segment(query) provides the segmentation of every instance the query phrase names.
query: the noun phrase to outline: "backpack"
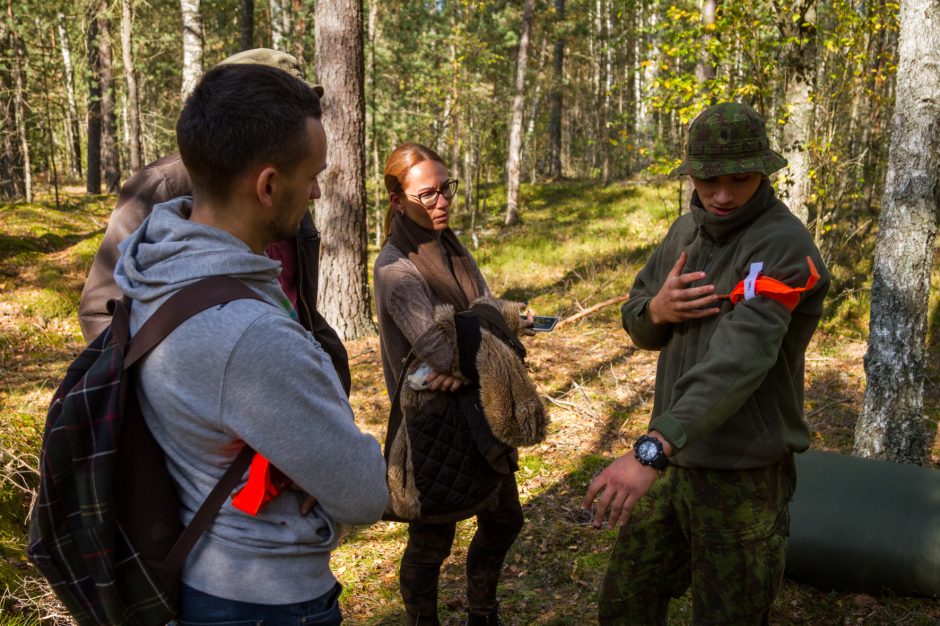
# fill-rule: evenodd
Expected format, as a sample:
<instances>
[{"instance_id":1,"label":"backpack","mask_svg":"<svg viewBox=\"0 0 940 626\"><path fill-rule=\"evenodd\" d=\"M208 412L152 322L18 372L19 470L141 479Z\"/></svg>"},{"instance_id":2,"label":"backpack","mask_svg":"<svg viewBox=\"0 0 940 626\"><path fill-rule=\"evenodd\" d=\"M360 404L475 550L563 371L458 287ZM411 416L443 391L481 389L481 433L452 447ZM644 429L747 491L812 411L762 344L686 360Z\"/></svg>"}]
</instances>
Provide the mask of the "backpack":
<instances>
[{"instance_id":1,"label":"backpack","mask_svg":"<svg viewBox=\"0 0 940 626\"><path fill-rule=\"evenodd\" d=\"M263 299L243 283L230 277L210 277L184 288L169 298L144 324L131 341L129 334L129 301L111 300L112 323L72 363L52 399L47 415L40 458L40 487L31 515L28 555L73 617L80 625L119 624L146 626L167 624L177 613L180 573L186 557L248 468L254 452L247 444L184 530L179 520L180 502L163 453L144 422L136 396L134 364L191 315L235 299Z\"/></svg>"}]
</instances>

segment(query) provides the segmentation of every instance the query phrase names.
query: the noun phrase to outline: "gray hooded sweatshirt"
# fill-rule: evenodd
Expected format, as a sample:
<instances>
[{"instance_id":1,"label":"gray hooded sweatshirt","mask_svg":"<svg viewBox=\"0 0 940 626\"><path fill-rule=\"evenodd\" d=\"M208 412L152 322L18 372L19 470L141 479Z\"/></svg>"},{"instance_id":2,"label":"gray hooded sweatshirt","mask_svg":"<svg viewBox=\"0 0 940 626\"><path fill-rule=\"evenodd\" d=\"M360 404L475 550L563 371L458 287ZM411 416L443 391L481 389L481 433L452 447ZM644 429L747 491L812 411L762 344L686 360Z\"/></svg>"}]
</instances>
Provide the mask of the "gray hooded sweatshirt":
<instances>
[{"instance_id":1,"label":"gray hooded sweatshirt","mask_svg":"<svg viewBox=\"0 0 940 626\"><path fill-rule=\"evenodd\" d=\"M310 334L292 318L292 307L277 282L281 263L255 253L241 240L222 230L188 221L191 198L180 198L155 206L152 215L120 246L121 256L114 273L117 284L134 301L131 313L132 334L173 293L199 279L219 274L240 279L268 301L238 300L199 313L182 324L143 360L138 378L138 394L144 418L165 453L182 501L181 520L186 525L246 442L319 502L306 517L298 513L305 494L286 490L267 504L256 516L246 515L227 502L188 558L181 577L185 584L215 596L252 603L289 604L313 599L329 591L336 581L329 569L330 552L337 546L342 524L368 524L380 519L387 500L384 459L377 441L357 428L346 396L328 356Z\"/></svg>"}]
</instances>

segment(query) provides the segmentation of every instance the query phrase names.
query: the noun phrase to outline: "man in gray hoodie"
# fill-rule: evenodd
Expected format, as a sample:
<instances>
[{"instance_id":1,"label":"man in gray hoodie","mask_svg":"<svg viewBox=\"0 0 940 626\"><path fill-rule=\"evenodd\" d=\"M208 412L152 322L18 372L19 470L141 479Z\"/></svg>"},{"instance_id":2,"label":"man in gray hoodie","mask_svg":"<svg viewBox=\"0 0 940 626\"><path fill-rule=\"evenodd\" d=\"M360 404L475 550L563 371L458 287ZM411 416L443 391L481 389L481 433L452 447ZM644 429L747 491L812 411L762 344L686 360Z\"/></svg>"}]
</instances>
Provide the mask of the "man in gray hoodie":
<instances>
[{"instance_id":1,"label":"man in gray hoodie","mask_svg":"<svg viewBox=\"0 0 940 626\"><path fill-rule=\"evenodd\" d=\"M326 139L320 119L319 98L309 85L281 70L259 65L229 65L210 69L187 99L176 128L180 152L193 183L193 195L157 205L138 230L122 243L114 279L132 300L131 333L135 332L166 299L185 286L208 276L227 275L243 281L266 300L238 300L201 312L182 324L143 360L138 375L138 394L145 420L165 453L182 501L181 520L186 524L245 444L250 446L293 481L298 490L281 493L251 516L226 503L188 558L183 571L180 623L241 622L276 624L338 624L342 620L337 603L340 588L329 568L330 553L337 545L343 524L369 524L379 519L387 502L384 461L377 440L357 429L350 406L329 356L297 321L297 315L277 281L280 264L262 254L269 243L295 236L310 202L320 195L317 177L326 166ZM310 496L317 502L310 512L300 514Z\"/></svg>"}]
</instances>

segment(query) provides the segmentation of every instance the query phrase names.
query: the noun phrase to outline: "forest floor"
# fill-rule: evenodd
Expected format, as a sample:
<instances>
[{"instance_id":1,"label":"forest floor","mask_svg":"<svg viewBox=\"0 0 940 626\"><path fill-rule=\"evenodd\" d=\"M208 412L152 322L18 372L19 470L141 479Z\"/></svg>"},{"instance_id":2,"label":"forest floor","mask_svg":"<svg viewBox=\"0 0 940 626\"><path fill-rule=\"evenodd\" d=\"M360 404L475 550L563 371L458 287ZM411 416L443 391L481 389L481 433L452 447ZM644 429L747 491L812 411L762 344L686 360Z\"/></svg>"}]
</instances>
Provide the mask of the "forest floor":
<instances>
[{"instance_id":1,"label":"forest floor","mask_svg":"<svg viewBox=\"0 0 940 626\"><path fill-rule=\"evenodd\" d=\"M636 349L619 326L619 307L613 304L578 322L527 340L529 367L552 418L546 442L522 451L517 479L527 523L507 558L500 594L506 624L595 624L597 592L616 533L591 527L579 505L590 479L644 430L652 407L656 354ZM113 197L69 195L59 209L48 198L33 204L0 205L0 588L0 625L63 621L56 605L25 558L26 514L36 479L35 469L46 405L67 364L83 348L76 313L81 288L113 204ZM523 187L524 225L511 229L500 228L498 214L477 216L477 232L462 231L470 216L460 211L453 222L481 265L494 294L529 302L537 313L565 317L628 291L633 278L675 216L673 187L643 184L597 185L571 182ZM806 408L816 449L849 453L865 385L862 361L866 346L867 294L856 292L831 295L826 318L807 353ZM333 570L345 587L341 604L348 625L403 624L404 616L398 592L397 569L406 538L406 525L384 522L350 530L334 557ZM940 620L940 600L824 591L787 579L774 607L773 624L937 624ZM352 404L359 424L382 441L388 407L376 337L347 342L353 370ZM462 624L465 609L463 565L475 522L460 522L451 558L445 564L441 579L440 618L447 625ZM935 269L931 306L931 367L926 387L928 412L935 432L940 407L937 342L940 326L937 298L940 270ZM672 603L670 624L691 623L689 595ZM940 466L940 435L932 441L932 466Z\"/></svg>"}]
</instances>

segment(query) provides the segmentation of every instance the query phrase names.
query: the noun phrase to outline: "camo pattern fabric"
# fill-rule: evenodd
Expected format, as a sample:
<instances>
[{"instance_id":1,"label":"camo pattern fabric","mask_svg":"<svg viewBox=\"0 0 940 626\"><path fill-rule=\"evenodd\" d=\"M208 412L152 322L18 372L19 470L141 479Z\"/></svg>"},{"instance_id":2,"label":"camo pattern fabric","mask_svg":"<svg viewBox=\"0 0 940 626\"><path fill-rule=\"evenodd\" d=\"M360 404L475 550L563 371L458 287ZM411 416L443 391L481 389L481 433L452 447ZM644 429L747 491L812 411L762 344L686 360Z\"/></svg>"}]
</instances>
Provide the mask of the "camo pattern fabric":
<instances>
[{"instance_id":1,"label":"camo pattern fabric","mask_svg":"<svg viewBox=\"0 0 940 626\"><path fill-rule=\"evenodd\" d=\"M796 475L792 455L775 465L751 470L717 470L670 467L638 504L616 542L600 592L598 621L603 625L665 625L669 600L681 596L691 587L693 624L768 624L771 606L782 582L789 525L788 503L795 489Z\"/></svg>"},{"instance_id":2,"label":"camo pattern fabric","mask_svg":"<svg viewBox=\"0 0 940 626\"><path fill-rule=\"evenodd\" d=\"M698 178L707 178L736 173L759 172L767 176L787 165L786 159L770 148L765 122L758 112L744 103L727 102L710 106L695 118L690 127L685 159L671 174L689 174Z\"/></svg>"},{"instance_id":3,"label":"camo pattern fabric","mask_svg":"<svg viewBox=\"0 0 940 626\"><path fill-rule=\"evenodd\" d=\"M468 612L474 615L487 616L497 608L497 587L505 557L521 529L524 521L514 477L508 477L500 487L498 504L494 508L481 511L476 515L478 527L468 549L466 568ZM450 553L455 533L456 523L435 524L411 522L408 529L409 539L400 565L400 589L406 610L408 625L439 626L440 622L437 614L438 582L441 565Z\"/></svg>"}]
</instances>

